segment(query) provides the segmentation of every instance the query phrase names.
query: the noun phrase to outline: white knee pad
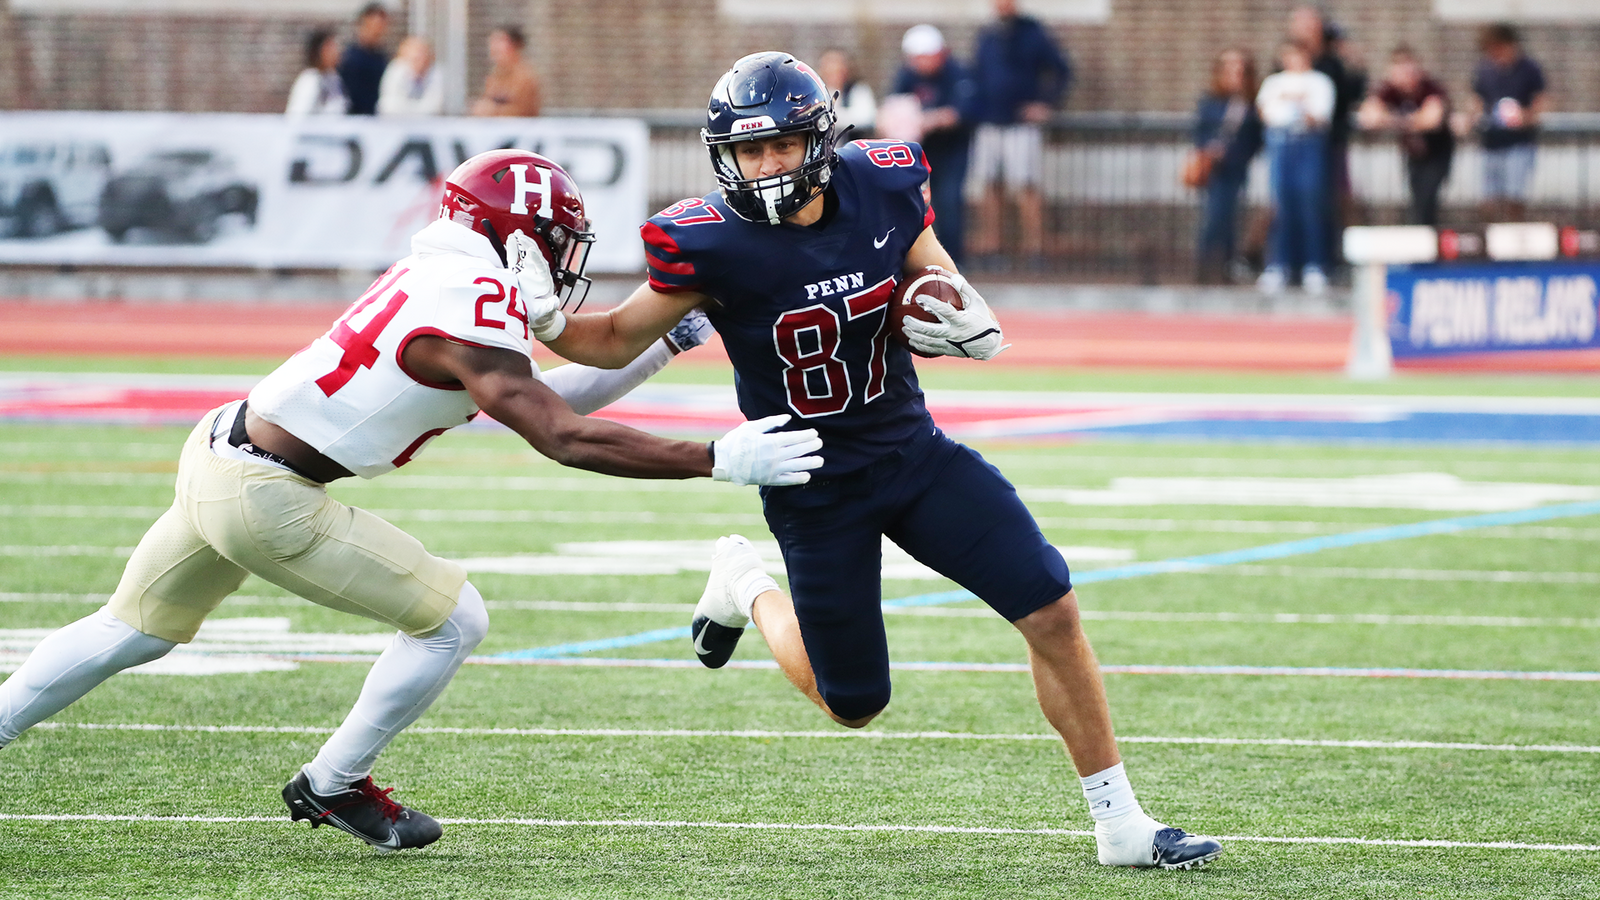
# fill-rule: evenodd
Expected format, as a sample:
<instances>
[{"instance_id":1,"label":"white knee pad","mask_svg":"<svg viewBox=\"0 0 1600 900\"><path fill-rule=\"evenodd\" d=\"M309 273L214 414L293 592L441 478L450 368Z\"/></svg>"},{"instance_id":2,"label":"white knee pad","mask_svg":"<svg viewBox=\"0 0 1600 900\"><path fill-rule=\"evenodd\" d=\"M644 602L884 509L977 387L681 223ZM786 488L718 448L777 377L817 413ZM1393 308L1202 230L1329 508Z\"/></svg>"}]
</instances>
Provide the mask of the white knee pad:
<instances>
[{"instance_id":1,"label":"white knee pad","mask_svg":"<svg viewBox=\"0 0 1600 900\"><path fill-rule=\"evenodd\" d=\"M456 629L461 648L468 651L476 647L486 636L489 626L489 618L481 593L469 582L464 583L455 609L447 620L447 624L452 624Z\"/></svg>"}]
</instances>

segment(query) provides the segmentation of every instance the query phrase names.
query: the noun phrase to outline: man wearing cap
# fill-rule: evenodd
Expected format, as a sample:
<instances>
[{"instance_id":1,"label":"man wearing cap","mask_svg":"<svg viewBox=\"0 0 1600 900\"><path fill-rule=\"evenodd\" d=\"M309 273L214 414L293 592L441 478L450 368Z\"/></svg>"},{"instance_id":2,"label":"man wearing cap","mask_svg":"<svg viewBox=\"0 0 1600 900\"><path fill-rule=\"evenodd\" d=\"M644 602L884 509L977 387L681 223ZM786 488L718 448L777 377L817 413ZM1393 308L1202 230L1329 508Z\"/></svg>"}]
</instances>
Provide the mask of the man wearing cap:
<instances>
[{"instance_id":1,"label":"man wearing cap","mask_svg":"<svg viewBox=\"0 0 1600 900\"><path fill-rule=\"evenodd\" d=\"M921 107L920 128L915 135L885 135L920 141L931 169L930 188L932 205L938 216L933 226L936 236L957 264L964 258L964 186L967 173L972 124L976 113L976 86L964 68L950 54L941 31L931 24L919 24L907 30L902 41L903 65L895 79L892 94L914 96Z\"/></svg>"},{"instance_id":2,"label":"man wearing cap","mask_svg":"<svg viewBox=\"0 0 1600 900\"><path fill-rule=\"evenodd\" d=\"M1019 13L1017 0L994 0L995 21L979 32L973 66L979 101L979 119L974 140L974 169L985 189L974 250L980 256L996 256L1002 247L1001 219L1006 190L1013 194L1018 208L1020 248L1029 266L1042 266L1043 236L1043 204L1040 184L1042 173L1042 127L1066 92L1072 72L1051 33L1036 19Z\"/></svg>"}]
</instances>

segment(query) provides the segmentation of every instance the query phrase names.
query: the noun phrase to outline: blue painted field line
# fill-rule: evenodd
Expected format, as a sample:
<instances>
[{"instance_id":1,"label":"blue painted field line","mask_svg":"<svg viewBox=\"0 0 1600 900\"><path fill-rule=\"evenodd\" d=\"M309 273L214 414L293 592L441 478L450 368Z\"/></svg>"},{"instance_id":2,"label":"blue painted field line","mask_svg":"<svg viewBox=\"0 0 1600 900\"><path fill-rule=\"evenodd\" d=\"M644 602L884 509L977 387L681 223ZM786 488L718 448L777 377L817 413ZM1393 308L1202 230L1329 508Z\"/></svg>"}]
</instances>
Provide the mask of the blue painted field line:
<instances>
[{"instance_id":1,"label":"blue painted field line","mask_svg":"<svg viewBox=\"0 0 1600 900\"><path fill-rule=\"evenodd\" d=\"M1328 535L1237 550L1090 571L1073 575L1074 582L1080 584L1122 579L1274 559L1360 545L1434 535L1455 533L1482 528L1508 526L1552 519L1600 514L1600 500L1501 512L1382 527L1341 534Z\"/></svg>"},{"instance_id":2,"label":"blue painted field line","mask_svg":"<svg viewBox=\"0 0 1600 900\"><path fill-rule=\"evenodd\" d=\"M535 659L561 657L596 651L616 649L690 637L690 627L675 627L655 630L632 635L563 644L495 654L491 658L502 659Z\"/></svg>"},{"instance_id":3,"label":"blue painted field line","mask_svg":"<svg viewBox=\"0 0 1600 900\"><path fill-rule=\"evenodd\" d=\"M1073 582L1079 585L1275 559L1361 545L1556 519L1600 514L1600 501L1588 501L1529 509L1489 513L1375 528L1342 534L1327 535L1236 550L1080 572L1073 575ZM617 637L495 654L496 659L529 659L552 658L685 638L691 634L686 626ZM882 602L884 609L940 605L977 599L965 589L902 597Z\"/></svg>"}]
</instances>

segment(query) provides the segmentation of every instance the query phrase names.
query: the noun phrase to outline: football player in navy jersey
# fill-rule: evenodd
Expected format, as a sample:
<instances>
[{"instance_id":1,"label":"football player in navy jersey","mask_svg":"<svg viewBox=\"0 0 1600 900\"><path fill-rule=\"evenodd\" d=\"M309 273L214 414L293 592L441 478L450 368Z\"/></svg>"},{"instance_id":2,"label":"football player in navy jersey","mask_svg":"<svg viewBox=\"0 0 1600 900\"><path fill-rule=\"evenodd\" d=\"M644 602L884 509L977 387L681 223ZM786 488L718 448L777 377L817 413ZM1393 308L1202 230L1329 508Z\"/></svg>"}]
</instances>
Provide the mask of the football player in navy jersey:
<instances>
[{"instance_id":1,"label":"football player in navy jersey","mask_svg":"<svg viewBox=\"0 0 1600 900\"><path fill-rule=\"evenodd\" d=\"M673 204L642 225L650 280L610 312L567 316L557 311L538 325L542 340L570 360L605 367L623 366L699 306L726 342L743 414L770 427L812 427L824 439L823 462L806 485L762 489L765 515L787 563L792 599L779 590L748 541L738 535L719 539L711 576L692 623L695 651L712 668L723 666L752 616L788 679L840 725L862 728L888 705L890 669L881 610L881 538L887 536L917 559L967 588L1012 622L1026 639L1040 705L1074 760L1095 822L1100 863L1187 869L1220 856L1220 843L1163 825L1143 812L1123 771L1096 658L1083 631L1066 563L1045 539L1011 484L975 452L943 435L926 410L908 348L890 339L888 300L899 278L933 264L948 270L965 303L923 302L939 321L904 323L910 345L923 354L990 359L1006 347L1000 325L933 235L926 157L914 142L856 141L837 146L831 97L812 68L786 54L767 51L742 58L716 83L703 132L721 191Z\"/></svg>"}]
</instances>

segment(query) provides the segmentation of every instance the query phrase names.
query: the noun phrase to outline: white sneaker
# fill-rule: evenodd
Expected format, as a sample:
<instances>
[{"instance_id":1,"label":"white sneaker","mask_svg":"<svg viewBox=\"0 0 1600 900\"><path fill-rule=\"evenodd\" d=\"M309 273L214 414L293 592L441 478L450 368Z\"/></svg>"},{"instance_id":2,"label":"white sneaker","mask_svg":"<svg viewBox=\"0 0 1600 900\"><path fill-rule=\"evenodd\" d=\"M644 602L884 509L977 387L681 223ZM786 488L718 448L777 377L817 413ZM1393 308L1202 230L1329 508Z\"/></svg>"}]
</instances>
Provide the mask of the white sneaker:
<instances>
[{"instance_id":1,"label":"white sneaker","mask_svg":"<svg viewBox=\"0 0 1600 900\"><path fill-rule=\"evenodd\" d=\"M1303 270L1301 282L1303 290L1308 294L1318 296L1325 294L1328 288L1328 281L1326 276L1320 268L1313 266L1308 266Z\"/></svg>"},{"instance_id":2,"label":"white sneaker","mask_svg":"<svg viewBox=\"0 0 1600 900\"><path fill-rule=\"evenodd\" d=\"M1264 294L1273 295L1281 294L1285 290L1286 279L1283 270L1276 266L1270 266L1263 270L1257 281L1257 289Z\"/></svg>"},{"instance_id":3,"label":"white sneaker","mask_svg":"<svg viewBox=\"0 0 1600 900\"><path fill-rule=\"evenodd\" d=\"M1097 821L1095 829L1099 863L1110 866L1155 867L1170 869L1187 869L1201 866L1218 858L1223 852L1222 844L1212 838L1189 835L1180 829L1167 826L1136 810L1113 822Z\"/></svg>"},{"instance_id":4,"label":"white sneaker","mask_svg":"<svg viewBox=\"0 0 1600 900\"><path fill-rule=\"evenodd\" d=\"M759 594L767 590L776 590L777 584L764 571L760 557L751 543L740 534L718 538L706 588L695 609L691 627L693 646L700 661L709 668L719 668L727 663L750 620L750 605Z\"/></svg>"}]
</instances>

